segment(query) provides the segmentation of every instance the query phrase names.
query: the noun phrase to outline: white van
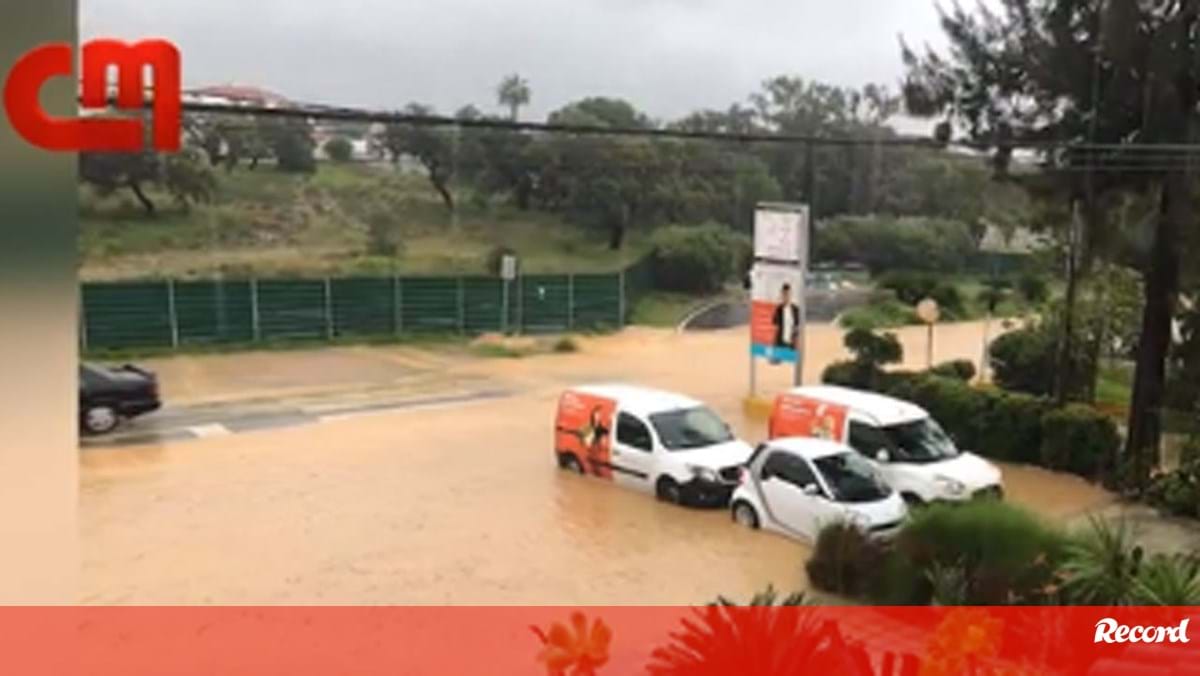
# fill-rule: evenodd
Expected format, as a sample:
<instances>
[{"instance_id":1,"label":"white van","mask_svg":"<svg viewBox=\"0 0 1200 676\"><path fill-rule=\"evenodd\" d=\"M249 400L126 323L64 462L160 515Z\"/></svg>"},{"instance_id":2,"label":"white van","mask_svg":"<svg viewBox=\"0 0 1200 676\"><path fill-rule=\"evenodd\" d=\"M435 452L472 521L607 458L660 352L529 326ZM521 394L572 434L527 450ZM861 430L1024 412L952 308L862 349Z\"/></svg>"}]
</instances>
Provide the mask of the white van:
<instances>
[{"instance_id":1,"label":"white van","mask_svg":"<svg viewBox=\"0 0 1200 676\"><path fill-rule=\"evenodd\" d=\"M778 396L774 403L769 422L769 438L774 439L789 437L819 437L845 443L876 465L886 480L911 505L939 501L959 501L982 497L1003 498L1003 484L1000 470L990 462L974 454L959 450L954 442L925 410L909 402L874 393L833 386L813 386L796 388Z\"/></svg>"},{"instance_id":2,"label":"white van","mask_svg":"<svg viewBox=\"0 0 1200 676\"><path fill-rule=\"evenodd\" d=\"M815 541L822 528L832 523L843 522L856 526L869 536L886 539L895 536L907 516L906 504L896 491L888 485L874 466L857 452L840 443L821 439L790 437L762 444L748 462L741 482L731 498L731 511L734 521L748 527L774 531L807 541Z\"/></svg>"},{"instance_id":3,"label":"white van","mask_svg":"<svg viewBox=\"0 0 1200 676\"><path fill-rule=\"evenodd\" d=\"M629 385L607 384L574 387L560 395L555 426L555 454L560 467L654 494L664 500L681 504L707 504L725 506L737 484L742 466L749 458L753 450L749 444L735 437L727 423L701 402L676 393Z\"/></svg>"}]
</instances>

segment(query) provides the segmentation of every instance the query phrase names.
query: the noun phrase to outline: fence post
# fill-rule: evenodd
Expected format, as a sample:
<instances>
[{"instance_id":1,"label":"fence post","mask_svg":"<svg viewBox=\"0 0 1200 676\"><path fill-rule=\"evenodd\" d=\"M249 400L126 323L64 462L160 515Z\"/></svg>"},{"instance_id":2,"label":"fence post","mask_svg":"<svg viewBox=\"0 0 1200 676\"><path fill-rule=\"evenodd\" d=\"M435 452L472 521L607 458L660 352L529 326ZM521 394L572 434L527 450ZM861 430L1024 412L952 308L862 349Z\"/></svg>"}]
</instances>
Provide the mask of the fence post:
<instances>
[{"instance_id":1,"label":"fence post","mask_svg":"<svg viewBox=\"0 0 1200 676\"><path fill-rule=\"evenodd\" d=\"M524 288L523 275L518 274L517 280L517 298L516 315L516 333L519 335L523 333L524 327L524 295L523 290Z\"/></svg>"},{"instance_id":2,"label":"fence post","mask_svg":"<svg viewBox=\"0 0 1200 676\"><path fill-rule=\"evenodd\" d=\"M334 336L334 325L332 307L331 281L328 276L324 280L324 306L326 325L326 331L327 339L332 340Z\"/></svg>"},{"instance_id":3,"label":"fence post","mask_svg":"<svg viewBox=\"0 0 1200 676\"><path fill-rule=\"evenodd\" d=\"M260 313L259 305L258 280L253 278L249 280L250 286L250 300L251 312L252 338L253 342L259 342L261 338Z\"/></svg>"},{"instance_id":4,"label":"fence post","mask_svg":"<svg viewBox=\"0 0 1200 676\"><path fill-rule=\"evenodd\" d=\"M174 281L168 278L167 283L168 317L171 336L171 347L176 349L179 345L179 330L175 298Z\"/></svg>"},{"instance_id":5,"label":"fence post","mask_svg":"<svg viewBox=\"0 0 1200 676\"><path fill-rule=\"evenodd\" d=\"M567 324L568 330L573 330L574 326L575 297L574 278L574 273L569 273L567 277L568 296L567 301Z\"/></svg>"},{"instance_id":6,"label":"fence post","mask_svg":"<svg viewBox=\"0 0 1200 676\"><path fill-rule=\"evenodd\" d=\"M399 275L393 274L393 321L394 333L399 334L403 333L403 312L402 287Z\"/></svg>"},{"instance_id":7,"label":"fence post","mask_svg":"<svg viewBox=\"0 0 1200 676\"><path fill-rule=\"evenodd\" d=\"M457 279L457 299L458 321L460 335L466 332L465 299L464 278L460 275Z\"/></svg>"},{"instance_id":8,"label":"fence post","mask_svg":"<svg viewBox=\"0 0 1200 676\"><path fill-rule=\"evenodd\" d=\"M86 305L82 285L78 292L78 300L79 336L81 351L86 352L88 348L88 335L86 313Z\"/></svg>"},{"instance_id":9,"label":"fence post","mask_svg":"<svg viewBox=\"0 0 1200 676\"><path fill-rule=\"evenodd\" d=\"M621 268L618 274L619 293L618 296L618 328L623 329L625 324L627 299L626 298L626 268Z\"/></svg>"}]
</instances>

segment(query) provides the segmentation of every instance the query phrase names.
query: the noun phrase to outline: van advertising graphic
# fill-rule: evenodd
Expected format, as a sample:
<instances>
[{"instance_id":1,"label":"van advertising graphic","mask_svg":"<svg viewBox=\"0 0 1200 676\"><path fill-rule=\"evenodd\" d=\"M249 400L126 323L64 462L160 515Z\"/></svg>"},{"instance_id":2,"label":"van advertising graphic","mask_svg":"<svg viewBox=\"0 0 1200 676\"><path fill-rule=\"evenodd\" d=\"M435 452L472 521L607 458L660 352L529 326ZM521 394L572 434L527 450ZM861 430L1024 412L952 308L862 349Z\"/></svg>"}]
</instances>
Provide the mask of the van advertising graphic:
<instances>
[{"instance_id":1,"label":"van advertising graphic","mask_svg":"<svg viewBox=\"0 0 1200 676\"><path fill-rule=\"evenodd\" d=\"M847 412L846 407L796 395L785 394L780 397L774 413L771 417L769 434L771 438L792 437L812 437L835 441L843 441Z\"/></svg>"},{"instance_id":2,"label":"van advertising graphic","mask_svg":"<svg viewBox=\"0 0 1200 676\"><path fill-rule=\"evenodd\" d=\"M804 305L804 276L801 268L760 263L755 266L751 274L752 291L751 314L751 353L756 357L766 358L773 363L796 363L800 343L800 336L806 315Z\"/></svg>"},{"instance_id":3,"label":"van advertising graphic","mask_svg":"<svg viewBox=\"0 0 1200 676\"><path fill-rule=\"evenodd\" d=\"M556 424L556 451L559 455L571 453L578 459L588 474L612 480L611 453L615 404L613 400L577 392L566 392L561 396Z\"/></svg>"}]
</instances>

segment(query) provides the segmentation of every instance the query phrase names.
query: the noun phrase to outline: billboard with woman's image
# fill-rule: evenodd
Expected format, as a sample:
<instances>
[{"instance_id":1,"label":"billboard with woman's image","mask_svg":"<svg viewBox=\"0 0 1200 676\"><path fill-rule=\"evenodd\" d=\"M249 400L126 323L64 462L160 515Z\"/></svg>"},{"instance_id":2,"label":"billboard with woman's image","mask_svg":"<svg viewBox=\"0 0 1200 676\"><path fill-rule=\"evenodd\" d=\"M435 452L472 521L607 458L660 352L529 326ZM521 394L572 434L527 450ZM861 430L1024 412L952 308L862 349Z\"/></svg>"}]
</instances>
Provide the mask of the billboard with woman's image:
<instances>
[{"instance_id":1,"label":"billboard with woman's image","mask_svg":"<svg viewBox=\"0 0 1200 676\"><path fill-rule=\"evenodd\" d=\"M752 290L751 315L751 349L754 356L768 359L773 363L796 363L798 355L805 316L804 306L804 275L800 268L792 266L764 264L760 263L752 270L751 277Z\"/></svg>"}]
</instances>

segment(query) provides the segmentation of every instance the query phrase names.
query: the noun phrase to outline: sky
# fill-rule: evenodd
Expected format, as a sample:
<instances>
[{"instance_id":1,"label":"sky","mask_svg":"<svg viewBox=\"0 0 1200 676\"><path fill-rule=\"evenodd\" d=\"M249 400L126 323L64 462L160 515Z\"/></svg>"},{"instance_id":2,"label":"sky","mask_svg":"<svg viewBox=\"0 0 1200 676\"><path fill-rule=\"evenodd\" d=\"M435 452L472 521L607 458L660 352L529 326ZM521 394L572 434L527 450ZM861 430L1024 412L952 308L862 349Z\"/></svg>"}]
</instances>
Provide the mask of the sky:
<instances>
[{"instance_id":1,"label":"sky","mask_svg":"<svg viewBox=\"0 0 1200 676\"><path fill-rule=\"evenodd\" d=\"M395 109L413 101L431 104L445 114L467 104L499 113L494 90L503 76L516 71L530 83L533 99L521 118L535 121L572 100L597 95L625 98L654 118L667 121L701 108L727 108L732 102L742 102L768 78L785 73L849 87L881 82L896 91L901 73L899 35L912 44L944 45L933 0L521 0L79 0L81 37L166 37L181 47L185 87L230 83L260 86L302 102Z\"/></svg>"}]
</instances>

